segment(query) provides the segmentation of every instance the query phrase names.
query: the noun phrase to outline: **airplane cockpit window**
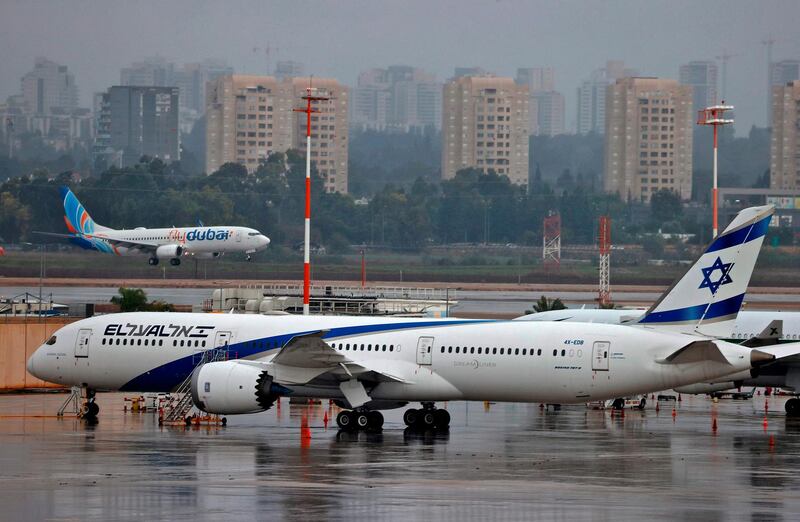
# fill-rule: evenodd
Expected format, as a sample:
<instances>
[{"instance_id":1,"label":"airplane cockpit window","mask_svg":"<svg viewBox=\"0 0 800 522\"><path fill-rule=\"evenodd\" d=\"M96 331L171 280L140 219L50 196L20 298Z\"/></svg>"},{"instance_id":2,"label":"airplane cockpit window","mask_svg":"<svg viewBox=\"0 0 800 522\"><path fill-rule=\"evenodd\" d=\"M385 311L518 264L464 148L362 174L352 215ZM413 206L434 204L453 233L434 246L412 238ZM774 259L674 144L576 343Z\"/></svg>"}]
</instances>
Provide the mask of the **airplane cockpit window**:
<instances>
[{"instance_id":1,"label":"airplane cockpit window","mask_svg":"<svg viewBox=\"0 0 800 522\"><path fill-rule=\"evenodd\" d=\"M57 339L55 335L53 335L47 340L45 344L49 345L53 345L55 344Z\"/></svg>"},{"instance_id":2,"label":"airplane cockpit window","mask_svg":"<svg viewBox=\"0 0 800 522\"><path fill-rule=\"evenodd\" d=\"M261 235L257 232L249 232L248 235L249 236L251 237Z\"/></svg>"}]
</instances>

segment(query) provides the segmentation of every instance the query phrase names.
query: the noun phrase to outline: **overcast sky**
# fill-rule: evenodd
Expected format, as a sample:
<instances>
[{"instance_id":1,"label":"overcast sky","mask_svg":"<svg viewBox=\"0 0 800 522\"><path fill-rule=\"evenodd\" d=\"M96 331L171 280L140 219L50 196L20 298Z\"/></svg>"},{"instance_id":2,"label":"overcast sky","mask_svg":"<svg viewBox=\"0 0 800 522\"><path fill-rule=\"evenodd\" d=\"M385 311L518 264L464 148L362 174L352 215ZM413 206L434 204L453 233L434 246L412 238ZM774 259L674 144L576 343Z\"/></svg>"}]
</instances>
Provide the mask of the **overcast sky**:
<instances>
[{"instance_id":1,"label":"overcast sky","mask_svg":"<svg viewBox=\"0 0 800 522\"><path fill-rule=\"evenodd\" d=\"M146 56L159 55L179 63L210 58L223 58L240 73L269 73L277 60L296 60L304 63L307 71L319 76L331 76L352 86L360 69L404 63L428 69L444 81L456 66L480 66L499 75L514 75L517 67L555 67L557 88L567 97L567 128L574 129L576 86L608 59L621 59L644 75L677 78L679 64L694 60L713 59L724 51L733 55L728 66L728 101L736 106L737 133L746 133L752 124L766 124L766 52L761 40L775 38L773 59L800 59L800 0L779 0L563 1L415 1L339 0L335 1L201 0L159 1L135 0L0 0L0 98L19 92L21 76L31 69L38 55L66 65L74 72L84 106L90 106L91 94L119 82L119 68Z\"/></svg>"}]
</instances>

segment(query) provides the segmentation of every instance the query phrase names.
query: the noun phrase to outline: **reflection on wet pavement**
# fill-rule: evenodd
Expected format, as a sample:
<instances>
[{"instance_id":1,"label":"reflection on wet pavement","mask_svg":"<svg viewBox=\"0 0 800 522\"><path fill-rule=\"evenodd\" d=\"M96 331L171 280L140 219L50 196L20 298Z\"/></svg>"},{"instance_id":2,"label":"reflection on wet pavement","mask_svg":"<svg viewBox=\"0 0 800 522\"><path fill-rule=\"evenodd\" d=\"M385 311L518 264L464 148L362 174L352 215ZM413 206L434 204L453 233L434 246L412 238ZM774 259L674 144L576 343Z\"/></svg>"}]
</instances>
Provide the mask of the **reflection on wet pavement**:
<instances>
[{"instance_id":1,"label":"reflection on wet pavement","mask_svg":"<svg viewBox=\"0 0 800 522\"><path fill-rule=\"evenodd\" d=\"M533 404L508 404L450 403L451 429L445 433L404 431L402 409L388 412L383 433L338 433L334 424L336 410L328 405L290 406L286 400L267 413L229 418L228 428L158 428L155 413L124 414L122 394L100 394L100 422L90 427L80 420L51 418L64 395L0 395L0 519L151 520L358 519L559 519L563 520L659 518L709 520L750 519L797 519L800 512L800 421L785 419L782 398L770 398L765 416L765 397L714 404L702 397L684 398L672 416L672 403L663 403L658 413L652 400L645 412L628 410L623 417L574 405L552 412Z\"/></svg>"}]
</instances>

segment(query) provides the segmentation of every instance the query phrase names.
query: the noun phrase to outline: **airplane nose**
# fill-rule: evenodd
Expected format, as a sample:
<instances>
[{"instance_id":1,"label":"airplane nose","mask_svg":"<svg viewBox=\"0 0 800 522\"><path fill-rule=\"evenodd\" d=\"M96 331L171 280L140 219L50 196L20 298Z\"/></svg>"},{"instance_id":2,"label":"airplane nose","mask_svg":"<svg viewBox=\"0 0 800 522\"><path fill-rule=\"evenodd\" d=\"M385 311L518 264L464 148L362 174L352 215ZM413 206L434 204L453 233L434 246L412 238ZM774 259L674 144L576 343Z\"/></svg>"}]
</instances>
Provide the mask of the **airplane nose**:
<instances>
[{"instance_id":1,"label":"airplane nose","mask_svg":"<svg viewBox=\"0 0 800 522\"><path fill-rule=\"evenodd\" d=\"M270 240L267 236L261 235L260 237L262 245L262 247L265 247L269 245L270 241Z\"/></svg>"},{"instance_id":2,"label":"airplane nose","mask_svg":"<svg viewBox=\"0 0 800 522\"><path fill-rule=\"evenodd\" d=\"M30 357L27 362L26 364L26 368L28 373L34 376L36 376L35 371L35 360L38 352L34 352Z\"/></svg>"}]
</instances>

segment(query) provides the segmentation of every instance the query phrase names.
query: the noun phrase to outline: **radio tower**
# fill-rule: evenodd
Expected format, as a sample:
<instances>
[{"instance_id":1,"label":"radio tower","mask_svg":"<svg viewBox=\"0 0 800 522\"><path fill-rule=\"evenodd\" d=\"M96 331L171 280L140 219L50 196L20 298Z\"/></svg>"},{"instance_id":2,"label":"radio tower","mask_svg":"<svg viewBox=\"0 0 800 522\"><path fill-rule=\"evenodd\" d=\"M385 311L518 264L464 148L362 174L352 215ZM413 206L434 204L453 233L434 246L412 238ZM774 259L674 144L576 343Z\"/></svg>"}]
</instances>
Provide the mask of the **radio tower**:
<instances>
[{"instance_id":1,"label":"radio tower","mask_svg":"<svg viewBox=\"0 0 800 522\"><path fill-rule=\"evenodd\" d=\"M611 240L610 217L606 216L600 216L598 242L600 256L599 257L599 303L600 307L606 306L611 302L610 291L610 262Z\"/></svg>"},{"instance_id":2,"label":"radio tower","mask_svg":"<svg viewBox=\"0 0 800 522\"><path fill-rule=\"evenodd\" d=\"M560 215L556 213L544 218L543 223L543 248L542 252L544 265L549 266L560 266L561 242Z\"/></svg>"},{"instance_id":3,"label":"radio tower","mask_svg":"<svg viewBox=\"0 0 800 522\"><path fill-rule=\"evenodd\" d=\"M302 97L306 102L306 107L293 109L294 112L302 112L306 114L306 166L305 189L305 220L304 243L304 276L303 299L303 315L309 315L310 289L310 230L311 208L311 132L312 128L311 123L311 114L320 112L319 109L312 107L312 104L321 101L326 101L331 98L322 94L309 83L309 87L306 88L306 94Z\"/></svg>"}]
</instances>

